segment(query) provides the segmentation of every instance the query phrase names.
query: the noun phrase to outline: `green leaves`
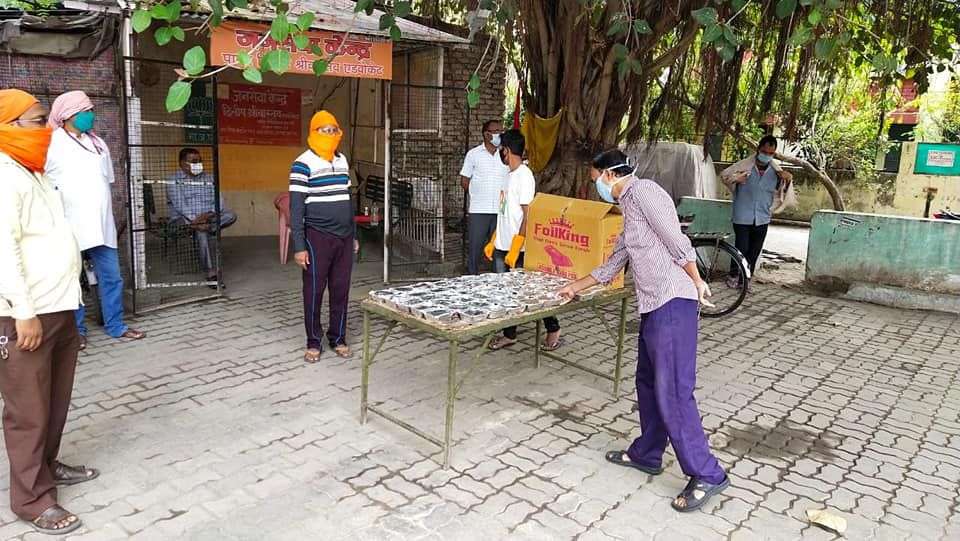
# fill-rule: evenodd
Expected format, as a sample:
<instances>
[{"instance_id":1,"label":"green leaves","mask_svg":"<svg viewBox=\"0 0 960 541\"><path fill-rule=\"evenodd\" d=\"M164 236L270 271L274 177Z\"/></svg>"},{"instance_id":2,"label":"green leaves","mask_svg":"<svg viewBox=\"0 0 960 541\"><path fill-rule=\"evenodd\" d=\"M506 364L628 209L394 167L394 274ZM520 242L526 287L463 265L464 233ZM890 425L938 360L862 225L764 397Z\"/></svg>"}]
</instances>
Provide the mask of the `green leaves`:
<instances>
[{"instance_id":1,"label":"green leaves","mask_svg":"<svg viewBox=\"0 0 960 541\"><path fill-rule=\"evenodd\" d=\"M711 7L707 7L690 12L696 22L703 26L707 26L711 23L717 24L718 20L718 13L716 9Z\"/></svg>"},{"instance_id":2,"label":"green leaves","mask_svg":"<svg viewBox=\"0 0 960 541\"><path fill-rule=\"evenodd\" d=\"M813 9L808 16L808 21L811 25L815 27L820 23L823 18L823 14L817 9Z\"/></svg>"},{"instance_id":3,"label":"green leaves","mask_svg":"<svg viewBox=\"0 0 960 541\"><path fill-rule=\"evenodd\" d=\"M380 16L379 23L379 30L385 30L389 28L394 25L395 21L395 17L390 14L386 13Z\"/></svg>"},{"instance_id":4,"label":"green leaves","mask_svg":"<svg viewBox=\"0 0 960 541\"><path fill-rule=\"evenodd\" d=\"M165 106L168 112L172 112L180 110L185 106L190 97L192 87L190 83L183 81L177 81L169 88L165 103Z\"/></svg>"},{"instance_id":5,"label":"green leaves","mask_svg":"<svg viewBox=\"0 0 960 541\"><path fill-rule=\"evenodd\" d=\"M822 37L817 40L815 47L815 57L820 60L830 60L834 58L839 50L839 42L837 37Z\"/></svg>"},{"instance_id":6,"label":"green leaves","mask_svg":"<svg viewBox=\"0 0 960 541\"><path fill-rule=\"evenodd\" d=\"M872 58L871 63L875 70L882 74L887 75L895 73L899 67L899 61L896 56L879 53Z\"/></svg>"},{"instance_id":7,"label":"green leaves","mask_svg":"<svg viewBox=\"0 0 960 541\"><path fill-rule=\"evenodd\" d=\"M618 36L625 35L628 31L630 27L629 22L625 18L621 18L611 25L607 32L607 36Z\"/></svg>"},{"instance_id":8,"label":"green leaves","mask_svg":"<svg viewBox=\"0 0 960 541\"><path fill-rule=\"evenodd\" d=\"M179 0L169 0L169 2L166 6L166 15L165 19L170 23L174 23L180 18L181 12L181 4Z\"/></svg>"},{"instance_id":9,"label":"green leaves","mask_svg":"<svg viewBox=\"0 0 960 541\"><path fill-rule=\"evenodd\" d=\"M158 45L163 46L167 45L171 40L173 36L172 27L166 26L157 29L154 34L155 40Z\"/></svg>"},{"instance_id":10,"label":"green leaves","mask_svg":"<svg viewBox=\"0 0 960 541\"><path fill-rule=\"evenodd\" d=\"M271 71L279 75L281 75L286 72L289 68L291 60L291 56L289 52L285 50L274 50L266 53L261 59L260 69L264 71Z\"/></svg>"},{"instance_id":11,"label":"green leaves","mask_svg":"<svg viewBox=\"0 0 960 541\"><path fill-rule=\"evenodd\" d=\"M310 27L314 21L315 17L314 13L309 11L300 15L297 19L296 26L302 31L307 31Z\"/></svg>"},{"instance_id":12,"label":"green leaves","mask_svg":"<svg viewBox=\"0 0 960 541\"><path fill-rule=\"evenodd\" d=\"M394 24L394 25L390 27L390 36L393 41L398 41L402 38L402 34L400 29L398 25Z\"/></svg>"},{"instance_id":13,"label":"green leaves","mask_svg":"<svg viewBox=\"0 0 960 541\"><path fill-rule=\"evenodd\" d=\"M206 57L204 49L200 46L194 46L185 53L183 59L183 66L186 72L190 75L197 75L204 70L206 63Z\"/></svg>"},{"instance_id":14,"label":"green leaves","mask_svg":"<svg viewBox=\"0 0 960 541\"><path fill-rule=\"evenodd\" d=\"M224 12L222 0L208 0L208 5L210 6L212 14L210 21L210 24L214 26L218 26L221 24Z\"/></svg>"},{"instance_id":15,"label":"green leaves","mask_svg":"<svg viewBox=\"0 0 960 541\"><path fill-rule=\"evenodd\" d=\"M271 24L270 29L270 36L278 42L282 42L288 38L290 32L289 23L284 16L278 14Z\"/></svg>"},{"instance_id":16,"label":"green leaves","mask_svg":"<svg viewBox=\"0 0 960 541\"><path fill-rule=\"evenodd\" d=\"M629 50L624 44L620 43L613 44L613 51L617 60L622 60L626 58L629 54Z\"/></svg>"},{"instance_id":17,"label":"green leaves","mask_svg":"<svg viewBox=\"0 0 960 541\"><path fill-rule=\"evenodd\" d=\"M248 81L253 83L258 84L262 83L263 78L261 73L255 66L250 66L243 70L243 77Z\"/></svg>"},{"instance_id":18,"label":"green leaves","mask_svg":"<svg viewBox=\"0 0 960 541\"><path fill-rule=\"evenodd\" d=\"M306 35L301 34L294 36L293 41L298 50L306 50L310 45L310 38Z\"/></svg>"},{"instance_id":19,"label":"green leaves","mask_svg":"<svg viewBox=\"0 0 960 541\"><path fill-rule=\"evenodd\" d=\"M400 18L405 17L411 13L412 13L412 6L410 0L394 0L394 12L395 16Z\"/></svg>"},{"instance_id":20,"label":"green leaves","mask_svg":"<svg viewBox=\"0 0 960 541\"><path fill-rule=\"evenodd\" d=\"M327 70L330 63L326 60L318 60L313 62L312 66L313 72L318 76L322 76Z\"/></svg>"},{"instance_id":21,"label":"green leaves","mask_svg":"<svg viewBox=\"0 0 960 541\"><path fill-rule=\"evenodd\" d=\"M355 13L364 12L368 15L372 15L374 8L372 0L357 0L355 7Z\"/></svg>"},{"instance_id":22,"label":"green leaves","mask_svg":"<svg viewBox=\"0 0 960 541\"><path fill-rule=\"evenodd\" d=\"M724 35L724 30L722 26L718 24L713 24L704 29L703 40L709 43L713 43Z\"/></svg>"},{"instance_id":23,"label":"green leaves","mask_svg":"<svg viewBox=\"0 0 960 541\"><path fill-rule=\"evenodd\" d=\"M180 27L171 27L172 36L179 41L183 42L185 39L185 31Z\"/></svg>"},{"instance_id":24,"label":"green leaves","mask_svg":"<svg viewBox=\"0 0 960 541\"><path fill-rule=\"evenodd\" d=\"M634 30L636 33L641 35L652 34L653 31L649 24L644 20L638 20L634 22Z\"/></svg>"},{"instance_id":25,"label":"green leaves","mask_svg":"<svg viewBox=\"0 0 960 541\"><path fill-rule=\"evenodd\" d=\"M478 74L474 73L470 79L468 84L469 88L473 90L477 90L481 86L481 82Z\"/></svg>"},{"instance_id":26,"label":"green leaves","mask_svg":"<svg viewBox=\"0 0 960 541\"><path fill-rule=\"evenodd\" d=\"M141 33L150 27L152 20L152 15L148 10L142 9L138 9L133 13L132 20L132 27L136 33Z\"/></svg>"},{"instance_id":27,"label":"green leaves","mask_svg":"<svg viewBox=\"0 0 960 541\"><path fill-rule=\"evenodd\" d=\"M480 100L480 94L475 90L470 90L467 94L467 103L469 108L475 108L479 104Z\"/></svg>"},{"instance_id":28,"label":"green leaves","mask_svg":"<svg viewBox=\"0 0 960 541\"><path fill-rule=\"evenodd\" d=\"M243 50L239 50L237 56L238 61L241 67L246 68L253 65L252 58L248 52Z\"/></svg>"},{"instance_id":29,"label":"green leaves","mask_svg":"<svg viewBox=\"0 0 960 541\"><path fill-rule=\"evenodd\" d=\"M797 0L779 0L776 6L775 12L776 16L782 19L787 17L791 15L796 10L797 4Z\"/></svg>"},{"instance_id":30,"label":"green leaves","mask_svg":"<svg viewBox=\"0 0 960 541\"><path fill-rule=\"evenodd\" d=\"M790 45L799 47L807 45L813 39L814 35L813 28L809 27L804 24L800 24L796 29L793 35L789 38L788 42Z\"/></svg>"}]
</instances>

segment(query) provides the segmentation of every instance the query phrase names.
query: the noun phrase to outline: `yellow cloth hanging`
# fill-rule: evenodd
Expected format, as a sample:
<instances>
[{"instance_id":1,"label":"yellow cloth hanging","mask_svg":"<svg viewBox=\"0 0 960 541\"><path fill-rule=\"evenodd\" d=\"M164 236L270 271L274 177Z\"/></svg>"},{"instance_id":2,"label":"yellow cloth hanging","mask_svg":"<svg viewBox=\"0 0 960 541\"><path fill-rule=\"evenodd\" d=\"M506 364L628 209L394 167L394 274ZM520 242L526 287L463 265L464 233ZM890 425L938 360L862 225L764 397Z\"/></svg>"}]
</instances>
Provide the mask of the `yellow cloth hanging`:
<instances>
[{"instance_id":1,"label":"yellow cloth hanging","mask_svg":"<svg viewBox=\"0 0 960 541\"><path fill-rule=\"evenodd\" d=\"M560 124L564 111L563 107L551 118L543 119L528 111L526 114L520 130L526 140L526 151L528 159L528 167L534 172L538 172L545 168L551 158L556 146Z\"/></svg>"}]
</instances>

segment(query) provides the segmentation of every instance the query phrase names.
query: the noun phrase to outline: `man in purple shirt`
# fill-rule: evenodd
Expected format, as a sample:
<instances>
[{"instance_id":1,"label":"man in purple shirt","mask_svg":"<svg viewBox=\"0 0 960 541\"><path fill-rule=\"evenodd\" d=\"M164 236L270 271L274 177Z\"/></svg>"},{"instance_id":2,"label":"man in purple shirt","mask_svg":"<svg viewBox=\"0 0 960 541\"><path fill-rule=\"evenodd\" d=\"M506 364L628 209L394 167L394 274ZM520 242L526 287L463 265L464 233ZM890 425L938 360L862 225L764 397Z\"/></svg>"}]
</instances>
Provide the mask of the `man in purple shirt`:
<instances>
[{"instance_id":1,"label":"man in purple shirt","mask_svg":"<svg viewBox=\"0 0 960 541\"><path fill-rule=\"evenodd\" d=\"M655 181L635 178L626 155L615 148L594 158L591 175L602 199L619 204L624 218L624 228L609 259L589 275L562 289L561 296L572 300L579 291L597 284L609 284L629 260L634 280L641 319L636 380L641 433L627 450L608 451L605 457L610 462L654 475L662 473L662 457L669 437L682 470L691 480L671 504L677 511L688 512L702 507L708 499L729 486L729 479L709 448L695 397L698 312L698 302L709 306L710 289L697 272L695 253L688 238L681 231L673 200Z\"/></svg>"}]
</instances>

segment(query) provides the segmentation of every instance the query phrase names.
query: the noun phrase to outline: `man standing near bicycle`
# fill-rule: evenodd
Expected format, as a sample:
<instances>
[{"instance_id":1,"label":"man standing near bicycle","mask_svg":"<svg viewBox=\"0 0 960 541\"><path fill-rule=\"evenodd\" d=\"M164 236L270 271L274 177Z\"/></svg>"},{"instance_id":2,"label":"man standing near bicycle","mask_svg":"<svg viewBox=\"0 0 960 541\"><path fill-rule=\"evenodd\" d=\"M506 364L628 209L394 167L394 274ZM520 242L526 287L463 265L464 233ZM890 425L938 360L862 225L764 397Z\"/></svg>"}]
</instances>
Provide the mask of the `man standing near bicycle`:
<instances>
[{"instance_id":1,"label":"man standing near bicycle","mask_svg":"<svg viewBox=\"0 0 960 541\"><path fill-rule=\"evenodd\" d=\"M733 195L733 212L732 217L736 247L747 259L752 277L760 256L772 216L775 196L782 187L788 186L793 177L788 171L783 171L773 158L777 149L777 139L771 135L766 135L759 142L757 152L725 169L721 174L721 179ZM726 285L732 289L740 286L736 271L732 268Z\"/></svg>"}]
</instances>

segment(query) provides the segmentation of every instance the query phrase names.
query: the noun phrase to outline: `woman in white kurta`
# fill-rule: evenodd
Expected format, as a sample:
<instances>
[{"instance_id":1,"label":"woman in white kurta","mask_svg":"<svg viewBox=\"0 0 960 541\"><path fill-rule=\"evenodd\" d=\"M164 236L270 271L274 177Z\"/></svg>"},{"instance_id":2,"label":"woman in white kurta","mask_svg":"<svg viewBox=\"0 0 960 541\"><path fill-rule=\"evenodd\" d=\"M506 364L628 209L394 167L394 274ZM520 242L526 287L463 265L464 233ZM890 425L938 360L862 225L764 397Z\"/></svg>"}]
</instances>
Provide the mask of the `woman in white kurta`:
<instances>
[{"instance_id":1,"label":"woman in white kurta","mask_svg":"<svg viewBox=\"0 0 960 541\"><path fill-rule=\"evenodd\" d=\"M111 186L114 181L114 171L110 153L105 142L92 131L95 117L92 102L81 90L62 94L54 101L49 117L49 124L55 128L47 156L46 173L62 196L67 217L84 257L92 260L99 287L99 293L105 329L108 335L117 338L141 339L144 333L131 329L124 323L123 284L119 264L117 245L117 232L113 214ZM75 314L81 338L81 349L85 348L87 329L83 324L84 310L82 305Z\"/></svg>"}]
</instances>

